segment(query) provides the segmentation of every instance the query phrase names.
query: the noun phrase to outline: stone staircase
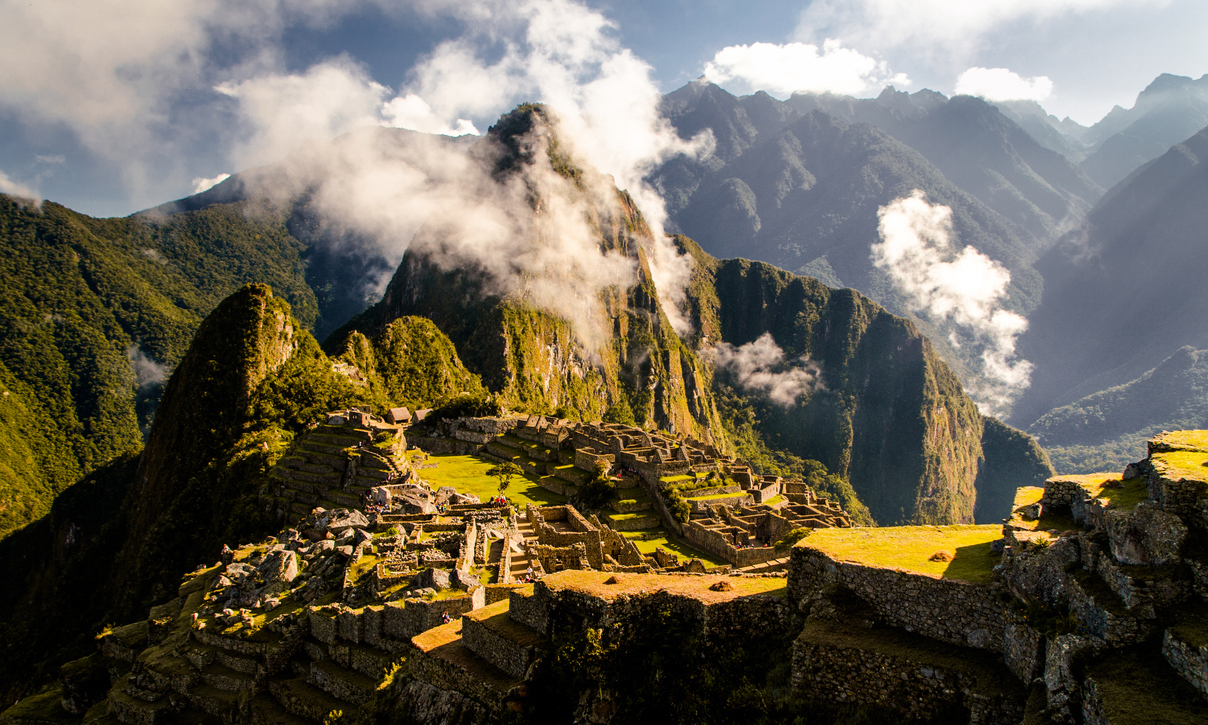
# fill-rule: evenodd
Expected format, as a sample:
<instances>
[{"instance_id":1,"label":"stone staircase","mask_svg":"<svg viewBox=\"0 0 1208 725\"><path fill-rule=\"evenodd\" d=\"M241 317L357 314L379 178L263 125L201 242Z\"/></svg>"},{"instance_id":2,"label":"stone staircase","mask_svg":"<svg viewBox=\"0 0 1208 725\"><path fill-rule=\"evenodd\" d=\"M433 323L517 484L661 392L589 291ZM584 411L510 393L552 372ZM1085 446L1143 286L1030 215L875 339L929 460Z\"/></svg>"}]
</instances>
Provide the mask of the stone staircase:
<instances>
[{"instance_id":1,"label":"stone staircase","mask_svg":"<svg viewBox=\"0 0 1208 725\"><path fill-rule=\"evenodd\" d=\"M411 642L419 652L412 661L418 678L429 683L456 683L456 689L464 693L477 694L480 702L496 702L523 682L529 668L537 658L539 649L545 638L540 632L512 616L512 602L527 600L533 596L532 587L524 587L512 591L507 599L467 613L458 621L435 628L414 637Z\"/></svg>"},{"instance_id":2,"label":"stone staircase","mask_svg":"<svg viewBox=\"0 0 1208 725\"><path fill-rule=\"evenodd\" d=\"M520 552L512 551L510 567L508 573L507 582L522 581L528 570L532 566L532 562L527 552L527 544L537 544L537 535L534 526L525 518L517 518L517 529L523 541Z\"/></svg>"}]
</instances>

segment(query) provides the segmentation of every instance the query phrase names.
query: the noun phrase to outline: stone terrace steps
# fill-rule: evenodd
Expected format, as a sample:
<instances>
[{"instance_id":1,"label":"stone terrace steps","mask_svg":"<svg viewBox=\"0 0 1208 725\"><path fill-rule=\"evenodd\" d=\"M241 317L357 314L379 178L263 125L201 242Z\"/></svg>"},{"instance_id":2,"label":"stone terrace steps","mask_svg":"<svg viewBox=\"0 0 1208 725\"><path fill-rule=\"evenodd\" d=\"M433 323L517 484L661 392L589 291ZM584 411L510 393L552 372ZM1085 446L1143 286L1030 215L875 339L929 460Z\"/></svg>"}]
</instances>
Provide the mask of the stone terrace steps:
<instances>
[{"instance_id":1,"label":"stone terrace steps","mask_svg":"<svg viewBox=\"0 0 1208 725\"><path fill-rule=\"evenodd\" d=\"M226 722L232 722L239 710L241 696L240 692L222 689L206 684L201 684L190 689L187 695L188 700L194 707Z\"/></svg>"},{"instance_id":2,"label":"stone terrace steps","mask_svg":"<svg viewBox=\"0 0 1208 725\"><path fill-rule=\"evenodd\" d=\"M314 725L312 721L295 715L287 711L270 693L260 693L249 701L250 721L251 725Z\"/></svg>"},{"instance_id":3,"label":"stone terrace steps","mask_svg":"<svg viewBox=\"0 0 1208 725\"><path fill-rule=\"evenodd\" d=\"M201 673L201 677L205 684L220 690L232 692L240 692L253 689L255 685L254 676L231 668L216 662L205 667Z\"/></svg>"},{"instance_id":4,"label":"stone terrace steps","mask_svg":"<svg viewBox=\"0 0 1208 725\"><path fill-rule=\"evenodd\" d=\"M377 686L377 681L361 673L343 667L330 659L311 662L308 682L322 690L333 697L360 705L364 704L372 698Z\"/></svg>"},{"instance_id":5,"label":"stone terrace steps","mask_svg":"<svg viewBox=\"0 0 1208 725\"><path fill-rule=\"evenodd\" d=\"M787 571L790 558L786 556L782 558L774 559L740 568L737 571L744 573L764 573L780 571Z\"/></svg>"},{"instance_id":6,"label":"stone terrace steps","mask_svg":"<svg viewBox=\"0 0 1208 725\"><path fill-rule=\"evenodd\" d=\"M513 677L523 679L543 638L538 632L509 618L510 599L465 613L462 624L462 643L482 659Z\"/></svg>"},{"instance_id":7,"label":"stone terrace steps","mask_svg":"<svg viewBox=\"0 0 1208 725\"><path fill-rule=\"evenodd\" d=\"M465 646L462 637L463 618L454 622L431 629L412 638L412 643L425 654L439 660L446 665L460 670L499 693L505 693L521 682L520 678L515 678L486 661Z\"/></svg>"},{"instance_id":8,"label":"stone terrace steps","mask_svg":"<svg viewBox=\"0 0 1208 725\"><path fill-rule=\"evenodd\" d=\"M293 679L269 681L269 690L286 712L311 722L323 722L326 716L334 710L352 714L357 708L353 704L335 697L307 682L306 677L297 677Z\"/></svg>"}]
</instances>

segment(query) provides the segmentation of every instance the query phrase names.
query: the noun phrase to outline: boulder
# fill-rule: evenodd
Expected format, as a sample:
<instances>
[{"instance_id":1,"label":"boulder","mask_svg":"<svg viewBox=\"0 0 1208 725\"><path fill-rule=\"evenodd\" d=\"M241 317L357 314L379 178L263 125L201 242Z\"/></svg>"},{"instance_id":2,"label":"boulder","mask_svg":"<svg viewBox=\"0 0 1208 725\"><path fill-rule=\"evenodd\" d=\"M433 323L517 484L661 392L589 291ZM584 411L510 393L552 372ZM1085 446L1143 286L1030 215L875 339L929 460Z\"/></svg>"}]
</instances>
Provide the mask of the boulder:
<instances>
[{"instance_id":1,"label":"boulder","mask_svg":"<svg viewBox=\"0 0 1208 725\"><path fill-rule=\"evenodd\" d=\"M1187 526L1175 515L1164 510L1156 502L1142 501L1129 513L1108 512L1105 522L1112 554L1120 563L1138 565L1159 566L1177 561L1188 534Z\"/></svg>"},{"instance_id":2,"label":"boulder","mask_svg":"<svg viewBox=\"0 0 1208 725\"><path fill-rule=\"evenodd\" d=\"M291 550L273 550L267 555L257 570L266 584L288 584L294 581L298 574L297 555Z\"/></svg>"},{"instance_id":3,"label":"boulder","mask_svg":"<svg viewBox=\"0 0 1208 725\"><path fill-rule=\"evenodd\" d=\"M355 546L365 542L371 541L373 537L370 533L363 529L354 529L352 536L352 544Z\"/></svg>"},{"instance_id":4,"label":"boulder","mask_svg":"<svg viewBox=\"0 0 1208 725\"><path fill-rule=\"evenodd\" d=\"M410 587L419 589L430 588L436 590L444 590L450 588L451 581L450 572L444 569L426 568L418 573L413 579Z\"/></svg>"},{"instance_id":5,"label":"boulder","mask_svg":"<svg viewBox=\"0 0 1208 725\"><path fill-rule=\"evenodd\" d=\"M441 486L436 492L433 498L434 504L439 505L447 503L450 497L453 496L458 495L456 489L450 486Z\"/></svg>"},{"instance_id":6,"label":"boulder","mask_svg":"<svg viewBox=\"0 0 1208 725\"><path fill-rule=\"evenodd\" d=\"M479 504L481 501L478 496L470 494L455 494L449 497L448 502L451 505L466 504Z\"/></svg>"},{"instance_id":7,"label":"boulder","mask_svg":"<svg viewBox=\"0 0 1208 725\"><path fill-rule=\"evenodd\" d=\"M455 569L450 578L451 583L456 587L469 591L474 589L481 585L479 578L468 572L463 572Z\"/></svg>"}]
</instances>

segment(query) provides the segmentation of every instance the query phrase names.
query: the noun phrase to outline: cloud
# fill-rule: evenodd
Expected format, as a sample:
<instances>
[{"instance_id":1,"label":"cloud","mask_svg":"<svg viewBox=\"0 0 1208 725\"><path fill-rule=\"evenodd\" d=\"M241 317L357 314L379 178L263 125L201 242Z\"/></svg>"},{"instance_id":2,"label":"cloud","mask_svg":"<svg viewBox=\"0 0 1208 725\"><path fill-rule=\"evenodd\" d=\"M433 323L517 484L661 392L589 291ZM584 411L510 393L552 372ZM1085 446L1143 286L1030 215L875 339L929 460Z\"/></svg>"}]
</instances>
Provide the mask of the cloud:
<instances>
[{"instance_id":1,"label":"cloud","mask_svg":"<svg viewBox=\"0 0 1208 725\"><path fill-rule=\"evenodd\" d=\"M388 125L428 133L456 136L471 135L481 135L471 120L460 118L452 125L437 118L430 105L421 98L412 93L405 96L399 96L384 104L383 113Z\"/></svg>"},{"instance_id":2,"label":"cloud","mask_svg":"<svg viewBox=\"0 0 1208 725\"><path fill-rule=\"evenodd\" d=\"M230 178L230 174L226 173L221 173L214 177L210 178L206 178L198 177L193 179L193 193L198 194L203 192Z\"/></svg>"},{"instance_id":3,"label":"cloud","mask_svg":"<svg viewBox=\"0 0 1208 725\"><path fill-rule=\"evenodd\" d=\"M719 368L730 372L738 386L748 391L764 395L776 404L786 407L794 405L801 397L823 388L821 377L821 366L804 356L792 361L786 361L785 353L776 343L770 333L765 333L755 341L737 347L724 342L703 350L703 354Z\"/></svg>"},{"instance_id":4,"label":"cloud","mask_svg":"<svg viewBox=\"0 0 1208 725\"><path fill-rule=\"evenodd\" d=\"M977 49L986 35L1000 26L1020 21L1043 22L1071 15L1088 13L1123 5L1154 5L1153 0L978 0L974 2L967 0L815 0L803 12L795 35L804 41L824 37L838 37L853 43L858 47L883 51L906 46L936 54L963 57Z\"/></svg>"},{"instance_id":5,"label":"cloud","mask_svg":"<svg viewBox=\"0 0 1208 725\"><path fill-rule=\"evenodd\" d=\"M317 25L364 5L360 0L189 0L185 2L155 2L151 0L47 0L43 2L0 1L0 66L9 70L0 75L0 107L30 126L52 125L69 130L95 156L116 164L122 171L126 185L140 195L145 188L162 186L161 181L149 177L181 157L181 145L218 130L209 104L212 86L252 68L277 65L282 54L276 43L286 25ZM190 113L176 112L187 103Z\"/></svg>"},{"instance_id":6,"label":"cloud","mask_svg":"<svg viewBox=\"0 0 1208 725\"><path fill-rule=\"evenodd\" d=\"M1015 355L1016 338L1027 328L1027 321L1019 315L1002 308L1010 281L1010 273L998 263L970 246L957 250L953 242L952 212L948 206L928 204L922 191L916 190L909 196L898 199L878 209L880 242L871 246L871 257L875 266L884 269L911 309L948 329L950 341L956 346L971 345L980 353L981 368L974 371L978 378L969 386L971 394L986 413L1003 414L1014 399L1029 383L1033 365Z\"/></svg>"},{"instance_id":7,"label":"cloud","mask_svg":"<svg viewBox=\"0 0 1208 725\"><path fill-rule=\"evenodd\" d=\"M141 389L164 383L167 378L167 368L147 355L137 345L129 345L125 352L135 376L137 386Z\"/></svg>"},{"instance_id":8,"label":"cloud","mask_svg":"<svg viewBox=\"0 0 1208 725\"><path fill-rule=\"evenodd\" d=\"M375 82L361 66L346 58L331 59L299 73L264 73L217 87L234 101L246 134L234 153L238 165L260 164L291 153L292 190L302 178L320 186L314 197L326 212L329 224L377 241L392 259L399 259L421 225L442 229L457 244L441 246L439 258L451 266L458 258L488 268L503 287L560 310L559 294L570 300L618 283L618 265L602 258L582 226L583 213L615 219L620 211L613 184L629 192L652 230L639 236L669 321L682 333L689 327L681 308L692 266L662 233L666 214L660 195L644 181L650 170L671 155L704 151L707 140L683 141L658 111L659 92L651 77L651 68L618 43L611 22L594 10L572 0L532 0L517 3L498 0L473 5L429 3L427 12L451 15L465 25L462 36L440 44L414 67L397 94ZM502 198L471 161L439 143L383 143L380 135L358 133L341 143L335 156L324 156L312 142L368 125L410 127L431 132L454 133L476 130L475 119L492 120L521 101L545 102L556 114L560 148L582 166L596 168L605 175L591 175L590 200L577 199L553 178L530 178L526 182L544 191L549 229L528 228L520 217L533 214L520 197ZM510 258L523 268L524 284L509 283L518 270L500 269L494 257ZM512 244L530 234L550 236L539 249ZM489 57L479 54L482 47L503 48ZM573 271L560 277L556 258ZM625 262L629 282L635 281L633 265ZM542 275L560 280L547 290ZM584 309L571 315L583 320L593 315ZM555 240L554 228L567 239Z\"/></svg>"},{"instance_id":9,"label":"cloud","mask_svg":"<svg viewBox=\"0 0 1208 725\"><path fill-rule=\"evenodd\" d=\"M16 181L12 179L0 169L0 192L16 198L21 202L26 202L32 205L36 209L40 210L42 198L38 191Z\"/></svg>"},{"instance_id":10,"label":"cloud","mask_svg":"<svg viewBox=\"0 0 1208 725\"><path fill-rule=\"evenodd\" d=\"M979 96L989 101L1030 100L1039 102L1052 95L1053 83L1047 76L1039 76L1026 79L1005 68L990 68L972 67L963 72L957 79L954 93L958 95Z\"/></svg>"},{"instance_id":11,"label":"cloud","mask_svg":"<svg viewBox=\"0 0 1208 725\"><path fill-rule=\"evenodd\" d=\"M778 45L769 43L729 46L718 52L705 68L705 76L721 85L733 80L743 84L746 90L763 90L774 96L786 97L794 92L828 92L850 95L858 95L870 89L879 89L887 83L905 87L912 83L904 74L893 74L884 61L879 61L850 48L844 48L839 40L827 39L821 49L816 45L797 42Z\"/></svg>"}]
</instances>

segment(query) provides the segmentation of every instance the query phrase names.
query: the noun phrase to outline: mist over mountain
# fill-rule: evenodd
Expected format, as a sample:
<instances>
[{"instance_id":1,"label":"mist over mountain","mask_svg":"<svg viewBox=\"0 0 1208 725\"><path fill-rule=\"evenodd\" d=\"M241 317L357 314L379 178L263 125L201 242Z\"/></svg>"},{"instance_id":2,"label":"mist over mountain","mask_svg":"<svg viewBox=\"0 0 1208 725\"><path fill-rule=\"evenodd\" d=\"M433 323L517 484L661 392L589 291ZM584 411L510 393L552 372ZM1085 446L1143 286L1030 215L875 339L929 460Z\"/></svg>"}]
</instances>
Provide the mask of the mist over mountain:
<instances>
[{"instance_id":1,"label":"mist over mountain","mask_svg":"<svg viewBox=\"0 0 1208 725\"><path fill-rule=\"evenodd\" d=\"M820 109L802 113L761 93L739 99L713 85L697 82L666 96L663 109L682 135L711 130L716 141L712 155L696 158L676 157L660 167L653 178L666 197L670 220L712 254L757 259L840 286L857 288L894 312L915 319L969 386L996 388L978 400L1005 408L1021 381L989 370L984 358L987 342L965 336L969 329L949 316L949 310L968 306L963 298L974 289L994 290L993 300L977 301L981 326L996 311L1026 316L1039 301L1043 283L1032 266L1042 242L956 185L917 151L866 123L847 123ZM930 209L948 208L951 215L932 244L915 240L919 252L930 259L902 262L899 269L874 256L875 247L886 240L885 216L906 211L892 205L918 191ZM980 272L943 273L946 279L969 278L968 288L953 292L952 304L933 306L918 293L943 287L946 282L908 279L954 263L963 254L978 256ZM993 357L1011 359L1009 334L995 333ZM1053 153L1032 144L1045 156Z\"/></svg>"},{"instance_id":2,"label":"mist over mountain","mask_svg":"<svg viewBox=\"0 0 1208 725\"><path fill-rule=\"evenodd\" d=\"M1078 229L1067 234L1037 265L1045 277L1045 296L1040 306L1031 316L1031 326L1019 341L1022 354L1037 364L1031 386L1017 405L1011 421L1027 427L1047 411L1140 377L1187 344L1198 350L1208 346L1208 297L1200 276L1208 261L1203 231L1208 223L1208 163L1208 132L1206 128L1150 162L1105 196Z\"/></svg>"},{"instance_id":3,"label":"mist over mountain","mask_svg":"<svg viewBox=\"0 0 1208 725\"><path fill-rule=\"evenodd\" d=\"M1208 74L1194 80L1190 77L1162 74L1141 92L1132 108L1126 110L1117 105L1105 117L1085 131L1083 137L1094 149L1081 163L1083 170L1102 187L1110 189L1143 164L1162 155L1172 146L1179 143L1208 124Z\"/></svg>"}]
</instances>

